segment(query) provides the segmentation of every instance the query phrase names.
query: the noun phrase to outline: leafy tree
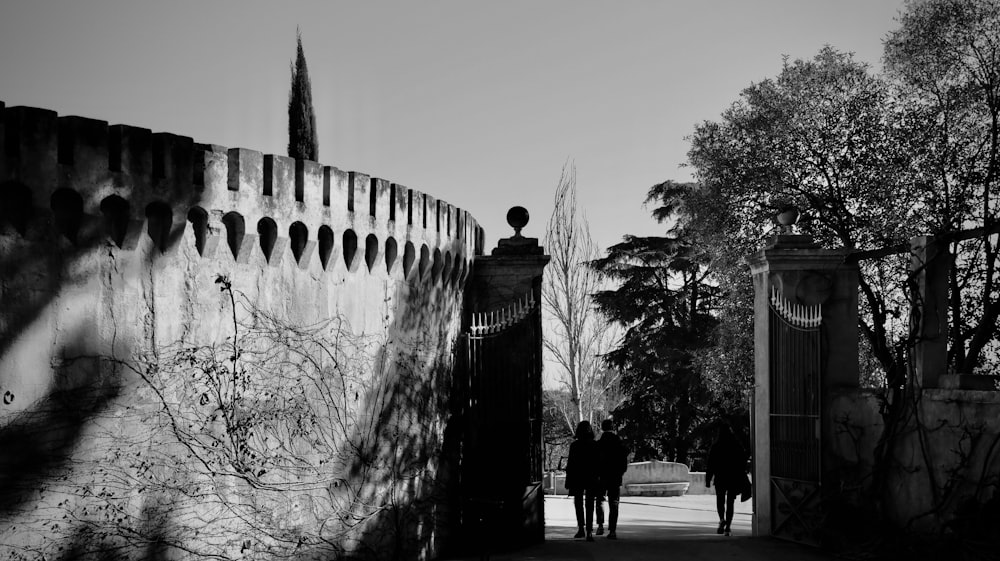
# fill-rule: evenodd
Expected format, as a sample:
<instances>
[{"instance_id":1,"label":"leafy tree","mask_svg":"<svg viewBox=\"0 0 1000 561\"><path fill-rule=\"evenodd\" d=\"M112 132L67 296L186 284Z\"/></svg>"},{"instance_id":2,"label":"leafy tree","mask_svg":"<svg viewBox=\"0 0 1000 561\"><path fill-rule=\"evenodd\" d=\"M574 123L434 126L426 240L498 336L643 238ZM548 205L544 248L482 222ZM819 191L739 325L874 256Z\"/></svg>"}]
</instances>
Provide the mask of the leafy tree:
<instances>
[{"instance_id":1,"label":"leafy tree","mask_svg":"<svg viewBox=\"0 0 1000 561\"><path fill-rule=\"evenodd\" d=\"M1000 3L995 0L937 0L925 2L908 2L898 29L889 34L885 42L885 65L914 132L913 137L918 144L912 184L921 191L926 232L936 234L977 227L983 228L982 235L965 243L952 242L953 261L950 274L950 335L949 364L957 372L992 371L996 365L996 326L1000 313L1000 297L997 293L996 274L1000 249L991 234L997 223L998 204L996 192L1000 173Z\"/></svg>"},{"instance_id":2,"label":"leafy tree","mask_svg":"<svg viewBox=\"0 0 1000 561\"><path fill-rule=\"evenodd\" d=\"M741 258L758 249L776 210L790 203L803 211L800 228L828 247L853 248L860 263L860 313L862 373L874 374L867 381L881 389L884 426L875 449L870 491L876 505L889 489L886 474L899 467L892 457L900 437L917 432L923 435L938 428L923 426L914 413L920 390L914 386L908 353L919 335L910 324L909 309L915 298L908 285L908 240L916 234L931 234L949 244L953 258L949 263L949 365L952 372L971 373L996 369L1000 300L995 279L1000 255L995 236L999 230L996 195L1000 133L1000 3L995 0L930 0L907 2L898 27L885 41L885 74L878 75L849 55L827 47L810 60L787 61L779 75L748 87L718 121L697 125L688 157L698 183L688 190L664 189L696 244L705 251L712 278L731 292L726 302L749 302L748 274ZM746 356L753 324L738 313L720 313L715 349L700 356L705 375L725 373L723 355ZM936 509L943 509L957 482L951 479L943 485L934 484Z\"/></svg>"},{"instance_id":3,"label":"leafy tree","mask_svg":"<svg viewBox=\"0 0 1000 561\"><path fill-rule=\"evenodd\" d=\"M739 100L723 113L721 122L706 122L696 127L688 157L701 187L691 194L694 204L686 204L691 226L712 255L713 268L721 277L733 281L737 276L748 277L742 258L758 248L780 205L793 204L803 211L800 228L827 246L869 249L900 244L919 231L919 192L906 186L912 158L903 120L898 119L887 84L851 56L827 47L811 60L786 61L780 75L744 89ZM901 315L896 306L904 278L885 274L885 263L863 264L860 286L863 308L862 328L882 370L890 380L902 374L893 345L893 329L904 326L892 322ZM729 285L749 290L746 281ZM730 323L730 331L735 333L741 328ZM750 303L745 291L739 300Z\"/></svg>"},{"instance_id":4,"label":"leafy tree","mask_svg":"<svg viewBox=\"0 0 1000 561\"><path fill-rule=\"evenodd\" d=\"M826 46L811 60L786 61L779 76L747 87L719 121L697 125L688 157L699 186L680 197L689 226L708 254L714 274L723 285L740 289L732 301L749 302L743 257L758 248L776 210L781 204L794 204L803 211L800 228L828 247L850 247L883 258L861 261L860 286L863 372L874 373L869 383L898 389L907 375L905 349L911 342L907 323L905 242L914 235L930 233L946 238L956 230L981 227L981 235L969 241L952 241L949 363L955 372L989 371L996 343L1000 303L995 280L999 250L991 235L996 230L998 154L1000 147L1000 5L994 0L909 2L900 19L901 26L886 39L886 76L879 76L851 56ZM749 324L737 314L724 314L721 332L746 345Z\"/></svg>"},{"instance_id":5,"label":"leafy tree","mask_svg":"<svg viewBox=\"0 0 1000 561\"><path fill-rule=\"evenodd\" d=\"M599 311L626 329L622 342L604 356L609 365L621 371L624 401L614 412L622 434L630 443L636 460L663 459L685 463L704 455L710 442L709 428L723 415L722 408L707 390L695 357L710 344L710 336L717 323L715 315L720 290L708 282L708 272L699 249L688 241L683 226L674 226L665 237L626 236L624 241L609 248L606 257L592 261L593 268L618 283L618 288L599 292L593 297ZM673 215L670 208L662 207L656 213L661 218ZM656 200L661 194L654 186L648 200Z\"/></svg>"},{"instance_id":6,"label":"leafy tree","mask_svg":"<svg viewBox=\"0 0 1000 561\"><path fill-rule=\"evenodd\" d=\"M713 399L726 410L738 416L748 410L748 397L753 385L754 358L753 353L753 302L752 283L744 265L744 257L757 248L747 240L731 240L726 233L735 219L732 209L718 204L719 194L698 184L667 181L651 187L645 204L656 203L653 214L657 221L675 223L675 230L683 229L683 235L693 247L698 247L699 259L709 274L705 280L719 293L714 302L714 316L717 321L710 334L709 343L693 356L693 361Z\"/></svg>"},{"instance_id":7,"label":"leafy tree","mask_svg":"<svg viewBox=\"0 0 1000 561\"><path fill-rule=\"evenodd\" d=\"M294 158L318 161L318 144L310 81L300 34L297 29L297 54L296 59L291 68L291 86L288 107L288 155Z\"/></svg>"}]
</instances>

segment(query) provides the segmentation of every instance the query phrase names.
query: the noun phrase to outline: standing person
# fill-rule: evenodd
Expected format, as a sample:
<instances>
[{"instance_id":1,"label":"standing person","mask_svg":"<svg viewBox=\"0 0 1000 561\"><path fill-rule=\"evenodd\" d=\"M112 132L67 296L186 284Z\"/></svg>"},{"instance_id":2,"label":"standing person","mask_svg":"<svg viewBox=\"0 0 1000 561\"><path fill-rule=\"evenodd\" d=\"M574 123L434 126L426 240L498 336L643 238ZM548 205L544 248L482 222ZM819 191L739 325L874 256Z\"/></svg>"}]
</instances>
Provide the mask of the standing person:
<instances>
[{"instance_id":1,"label":"standing person","mask_svg":"<svg viewBox=\"0 0 1000 561\"><path fill-rule=\"evenodd\" d=\"M731 535L731 524L733 517L735 500L749 482L746 476L746 467L748 456L728 425L723 425L719 430L718 438L710 450L706 473L706 486L710 486L714 477L717 502L717 509L720 522L717 530L719 534Z\"/></svg>"},{"instance_id":2,"label":"standing person","mask_svg":"<svg viewBox=\"0 0 1000 561\"><path fill-rule=\"evenodd\" d=\"M594 541L592 535L595 494L599 491L599 453L592 425L587 421L581 421L576 428L575 439L570 446L566 469L566 488L574 498L574 504L578 526L578 531L574 538L586 537L586 541Z\"/></svg>"},{"instance_id":3,"label":"standing person","mask_svg":"<svg viewBox=\"0 0 1000 561\"><path fill-rule=\"evenodd\" d=\"M617 539L616 532L617 521L619 512L620 490L623 475L627 469L628 463L628 452L620 437L615 433L612 419L606 419L601 422L602 435L597 443L600 461L599 466L600 489L597 499L596 509L598 526L597 535L603 534L603 528L604 514L602 500L606 494L608 504L608 539Z\"/></svg>"}]
</instances>

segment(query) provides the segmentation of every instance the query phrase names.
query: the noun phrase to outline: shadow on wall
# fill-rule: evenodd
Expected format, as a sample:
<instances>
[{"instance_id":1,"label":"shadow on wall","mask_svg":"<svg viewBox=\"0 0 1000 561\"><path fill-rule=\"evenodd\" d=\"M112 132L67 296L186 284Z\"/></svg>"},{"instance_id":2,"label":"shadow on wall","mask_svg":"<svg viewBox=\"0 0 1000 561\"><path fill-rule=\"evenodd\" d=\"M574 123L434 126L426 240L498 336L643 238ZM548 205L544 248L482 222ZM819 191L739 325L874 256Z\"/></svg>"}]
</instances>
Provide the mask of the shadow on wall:
<instances>
[{"instance_id":1,"label":"shadow on wall","mask_svg":"<svg viewBox=\"0 0 1000 561\"><path fill-rule=\"evenodd\" d=\"M113 418L128 381L117 364L99 356L101 345L96 304L101 301L101 290L92 283L107 269L117 267L117 255L126 243L126 232L131 228L133 241L146 234L161 251L144 254L150 260L181 238L184 224L176 225L153 216L144 223L131 219L126 199L112 194L113 200L124 202L98 217L87 213L81 196L69 187L55 190L47 201L33 200L32 192L42 190L18 181L0 182L0 379L0 392L5 396L0 411L0 520L10 523L0 536L5 545L24 548L7 550L12 559L34 559L44 554L37 541L21 542L12 535L25 516L44 525L35 531L43 541L50 530L58 536L73 534L64 544L60 558L119 559L119 555L96 548L91 526L76 523L71 509L64 507L74 496L97 491L89 484L100 479L88 468L78 460L77 454L90 445L96 424L121 421ZM170 189L161 189L157 210L190 203L192 197ZM130 353L127 341L117 341L118 352Z\"/></svg>"},{"instance_id":2,"label":"shadow on wall","mask_svg":"<svg viewBox=\"0 0 1000 561\"><path fill-rule=\"evenodd\" d=\"M194 168L189 159L186 177L174 178L171 173L149 174L144 185L133 185L126 161L125 171L110 171L106 123L94 122L105 131L104 145L72 134L73 117L59 121L59 139L53 135L57 119L52 112L33 109L5 109L0 102L0 131L4 131L0 161L0 394L4 394L0 412L0 517L11 521L28 508L48 507L46 491L50 483L69 480L77 466L73 459L94 420L106 415L122 391L123 379L117 366L97 357L99 342L95 305L102 297L93 283L107 267L116 268L117 251L147 234L161 250L179 240L185 226L168 218L171 208L197 203ZM133 190L155 193L156 200L148 203L146 221L137 220L129 202ZM171 135L149 135L151 164L171 149ZM99 206L69 186L77 183L105 186L106 197ZM82 317L67 317L68 309L84 301ZM85 164L84 152L92 151L94 165ZM123 342L118 343L121 351L130 352ZM137 195L139 204L149 202ZM155 260L153 251L145 256Z\"/></svg>"},{"instance_id":3,"label":"shadow on wall","mask_svg":"<svg viewBox=\"0 0 1000 561\"><path fill-rule=\"evenodd\" d=\"M355 435L364 450L350 470L352 479L367 482L371 491L366 499L380 504L381 510L358 538L370 559L416 559L439 553L450 545L449 533L456 523L458 451L462 431L460 419L452 416L454 341L460 322L462 295L458 289L445 290L439 285L399 284L396 293L402 303L388 332L388 340L380 352L386 369L379 387L373 388L365 406L372 411L374 423Z\"/></svg>"},{"instance_id":4,"label":"shadow on wall","mask_svg":"<svg viewBox=\"0 0 1000 561\"><path fill-rule=\"evenodd\" d=\"M82 440L87 423L102 415L121 392L121 380L115 368L103 368L100 359L65 360L57 369L56 382L46 395L31 407L15 415L12 420L0 429L0 511L0 517L12 518L32 501L38 500L38 491L45 488L45 482L67 477L72 463L71 459ZM77 331L75 338L82 339L84 334Z\"/></svg>"},{"instance_id":5,"label":"shadow on wall","mask_svg":"<svg viewBox=\"0 0 1000 561\"><path fill-rule=\"evenodd\" d=\"M47 183L30 174L9 173L17 179L0 182L0 371L0 447L0 525L13 522L0 536L0 549L15 558L170 558L191 543L198 524L240 527L250 536L273 530L272 548L291 560L354 556L375 559L417 558L435 554L445 543L455 466L442 458L457 455L448 419L454 337L459 328L466 266L452 265L449 252L430 260L426 245L421 248L419 274L394 283L396 313L376 351L373 383L357 385L352 397L346 384L314 388L343 392L336 399L355 402L362 415L348 420L345 406L318 412L307 407L297 419L304 425L321 413L333 415L343 427L325 443L304 438L317 432L274 420L275 414L302 404L295 383L271 394L228 399L226 408L212 409L220 400L203 393L181 393L199 384L238 378L235 358L229 371L228 350L212 343L198 347L162 345L137 350L104 329L101 316L119 285L103 283L129 262L120 252L142 248L143 264L127 274L155 275L151 261L176 250L190 220L194 228L194 246L182 251L204 251L204 211L183 217L173 210L199 207L197 165L187 177L166 177L174 166L154 136L148 183L136 184L113 168L128 168L125 151L104 168L106 185L87 199L68 187L47 191L53 185L74 184L73 144L60 136ZM257 544L220 534L205 541L220 559L268 552ZM268 474L282 470L309 470L308 484L277 488ZM289 448L296 465L259 467L257 452ZM324 501L347 506L318 521L316 534L299 531ZM269 439L243 446L232 434L266 425ZM20 164L11 154L9 118L0 176ZM337 458L320 458L316 451L341 446L348 452ZM237 387L218 385L217 396L245 397ZM417 268L415 252L407 241L403 262ZM288 499L279 511L264 499L276 494ZM293 347L297 326L286 326L285 347ZM386 246L387 267L393 267L395 241ZM30 536L24 543L7 539L15 529ZM375 254L366 240L365 260L371 269ZM27 528L20 522L30 513L40 528ZM289 247L296 258L308 248ZM36 393L10 390L16 383ZM59 553L47 550L58 537Z\"/></svg>"}]
</instances>

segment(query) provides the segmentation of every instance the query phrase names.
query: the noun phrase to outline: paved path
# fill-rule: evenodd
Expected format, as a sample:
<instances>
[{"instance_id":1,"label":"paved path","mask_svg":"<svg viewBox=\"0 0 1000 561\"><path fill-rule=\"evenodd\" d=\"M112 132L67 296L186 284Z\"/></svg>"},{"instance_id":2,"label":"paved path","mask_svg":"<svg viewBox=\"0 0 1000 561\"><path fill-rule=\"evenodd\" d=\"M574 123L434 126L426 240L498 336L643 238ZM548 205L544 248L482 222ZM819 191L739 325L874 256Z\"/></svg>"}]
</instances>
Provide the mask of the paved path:
<instances>
[{"instance_id":1,"label":"paved path","mask_svg":"<svg viewBox=\"0 0 1000 561\"><path fill-rule=\"evenodd\" d=\"M642 561L732 560L747 561L828 561L835 557L812 548L768 538L750 538L751 503L738 503L732 527L733 535L728 537L716 533L718 518L715 508L715 497L709 494L679 497L623 497L621 507L617 540L609 540L604 536L595 536L595 543L572 537L577 530L571 498L561 496L545 496L546 528L546 542L517 551L495 554L489 558L493 561L609 561L613 560ZM462 560L478 560L477 555Z\"/></svg>"}]
</instances>

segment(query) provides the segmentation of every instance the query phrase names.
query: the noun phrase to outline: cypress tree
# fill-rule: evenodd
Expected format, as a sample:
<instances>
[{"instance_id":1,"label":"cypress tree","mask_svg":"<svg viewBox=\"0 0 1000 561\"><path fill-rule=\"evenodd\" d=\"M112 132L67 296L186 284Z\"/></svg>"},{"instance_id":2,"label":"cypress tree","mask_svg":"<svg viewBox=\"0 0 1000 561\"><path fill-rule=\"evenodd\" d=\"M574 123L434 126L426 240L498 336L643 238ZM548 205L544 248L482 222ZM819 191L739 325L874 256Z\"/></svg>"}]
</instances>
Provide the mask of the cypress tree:
<instances>
[{"instance_id":1,"label":"cypress tree","mask_svg":"<svg viewBox=\"0 0 1000 561\"><path fill-rule=\"evenodd\" d=\"M315 121L315 116L312 102L311 87L300 33L297 28L297 57L291 68L291 88L289 96L288 113L288 132L289 136L288 153L289 157L318 161L318 144Z\"/></svg>"}]
</instances>

